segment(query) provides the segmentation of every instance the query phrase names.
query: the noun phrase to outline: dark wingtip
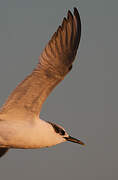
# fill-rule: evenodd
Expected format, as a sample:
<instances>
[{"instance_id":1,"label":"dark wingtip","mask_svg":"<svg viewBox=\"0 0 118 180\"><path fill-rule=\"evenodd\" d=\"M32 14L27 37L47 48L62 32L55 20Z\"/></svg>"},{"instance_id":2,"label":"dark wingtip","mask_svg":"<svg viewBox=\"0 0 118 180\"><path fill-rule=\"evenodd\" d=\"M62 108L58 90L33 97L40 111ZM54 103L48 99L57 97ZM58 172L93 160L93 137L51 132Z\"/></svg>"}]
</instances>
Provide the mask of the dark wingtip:
<instances>
[{"instance_id":1,"label":"dark wingtip","mask_svg":"<svg viewBox=\"0 0 118 180\"><path fill-rule=\"evenodd\" d=\"M81 35L81 22L80 15L76 7L74 7L74 16L76 17L77 23L77 29L79 37L78 46L80 41Z\"/></svg>"},{"instance_id":2,"label":"dark wingtip","mask_svg":"<svg viewBox=\"0 0 118 180\"><path fill-rule=\"evenodd\" d=\"M74 14L76 17L80 17L79 13L76 7L74 7Z\"/></svg>"},{"instance_id":3,"label":"dark wingtip","mask_svg":"<svg viewBox=\"0 0 118 180\"><path fill-rule=\"evenodd\" d=\"M76 7L74 7L74 14L78 21L81 26L81 22L80 15Z\"/></svg>"},{"instance_id":4,"label":"dark wingtip","mask_svg":"<svg viewBox=\"0 0 118 180\"><path fill-rule=\"evenodd\" d=\"M73 16L70 10L68 10L67 17L67 19L73 19Z\"/></svg>"}]
</instances>

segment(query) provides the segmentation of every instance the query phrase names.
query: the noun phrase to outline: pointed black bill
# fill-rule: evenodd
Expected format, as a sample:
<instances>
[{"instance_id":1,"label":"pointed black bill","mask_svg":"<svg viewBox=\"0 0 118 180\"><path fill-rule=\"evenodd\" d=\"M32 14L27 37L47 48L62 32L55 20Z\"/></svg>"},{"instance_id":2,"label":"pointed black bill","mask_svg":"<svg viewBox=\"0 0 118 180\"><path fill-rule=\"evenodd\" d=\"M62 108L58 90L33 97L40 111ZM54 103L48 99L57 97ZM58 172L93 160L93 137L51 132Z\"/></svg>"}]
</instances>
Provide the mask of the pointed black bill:
<instances>
[{"instance_id":1,"label":"pointed black bill","mask_svg":"<svg viewBox=\"0 0 118 180\"><path fill-rule=\"evenodd\" d=\"M66 140L71 142L76 143L83 145L85 145L81 140L74 138L70 136L66 137L64 137Z\"/></svg>"}]
</instances>

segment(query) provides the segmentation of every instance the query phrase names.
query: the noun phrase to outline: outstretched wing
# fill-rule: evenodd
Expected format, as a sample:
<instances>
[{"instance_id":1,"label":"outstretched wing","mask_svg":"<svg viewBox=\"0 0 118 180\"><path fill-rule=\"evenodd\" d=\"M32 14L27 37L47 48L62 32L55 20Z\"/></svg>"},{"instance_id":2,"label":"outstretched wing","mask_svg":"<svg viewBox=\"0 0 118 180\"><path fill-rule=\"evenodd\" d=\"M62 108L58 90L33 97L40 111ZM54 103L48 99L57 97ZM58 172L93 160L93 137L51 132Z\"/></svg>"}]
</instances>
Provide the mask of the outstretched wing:
<instances>
[{"instance_id":1,"label":"outstretched wing","mask_svg":"<svg viewBox=\"0 0 118 180\"><path fill-rule=\"evenodd\" d=\"M59 82L64 79L64 76L71 70L73 61L74 61L77 51L80 40L81 32L81 23L79 14L76 8L74 8L74 13L72 14L69 10L68 13L67 18L64 18L62 24L57 30L54 34L51 39L46 46L44 50L39 58L39 62L37 66L33 71L25 80L21 82L11 94L6 102L3 106L1 110L1 113L9 113L9 112L22 115L22 116L30 114L34 114L39 115L42 105L45 100L50 93Z\"/></svg>"}]
</instances>

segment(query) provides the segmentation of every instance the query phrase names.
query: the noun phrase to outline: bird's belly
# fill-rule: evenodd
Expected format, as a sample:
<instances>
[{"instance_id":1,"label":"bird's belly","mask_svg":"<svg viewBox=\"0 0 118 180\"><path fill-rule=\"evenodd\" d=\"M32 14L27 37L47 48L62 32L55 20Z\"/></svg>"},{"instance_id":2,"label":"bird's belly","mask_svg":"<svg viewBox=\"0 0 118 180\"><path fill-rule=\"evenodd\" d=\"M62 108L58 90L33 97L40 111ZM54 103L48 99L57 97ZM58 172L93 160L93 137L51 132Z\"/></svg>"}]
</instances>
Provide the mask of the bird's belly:
<instances>
[{"instance_id":1,"label":"bird's belly","mask_svg":"<svg viewBox=\"0 0 118 180\"><path fill-rule=\"evenodd\" d=\"M0 146L2 147L17 148L26 149L33 148L37 148L46 147L46 146L42 144L42 141L40 135L37 130L34 126L32 123L32 125L29 123L25 123L25 124L21 122L22 123L17 123L9 122L11 123L7 122L9 123L0 123Z\"/></svg>"}]
</instances>

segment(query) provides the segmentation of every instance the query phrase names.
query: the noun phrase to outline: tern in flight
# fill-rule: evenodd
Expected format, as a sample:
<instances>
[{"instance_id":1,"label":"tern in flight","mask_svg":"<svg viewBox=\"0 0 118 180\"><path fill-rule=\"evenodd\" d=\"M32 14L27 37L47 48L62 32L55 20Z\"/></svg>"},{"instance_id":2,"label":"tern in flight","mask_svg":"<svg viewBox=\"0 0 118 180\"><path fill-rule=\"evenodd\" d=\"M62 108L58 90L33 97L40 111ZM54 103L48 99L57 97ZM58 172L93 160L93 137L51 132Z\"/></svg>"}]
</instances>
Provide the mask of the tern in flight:
<instances>
[{"instance_id":1,"label":"tern in flight","mask_svg":"<svg viewBox=\"0 0 118 180\"><path fill-rule=\"evenodd\" d=\"M69 141L83 145L85 144L81 140L74 138L67 133L64 128L57 124L40 119L39 116L42 106L44 102L53 89L60 83L72 68L72 64L75 58L79 44L80 40L81 32L81 25L80 16L77 9L75 7L73 14L68 10L67 18L64 18L62 24L58 28L46 46L39 58L39 61L36 67L31 74L26 77L15 89L8 98L4 105L0 108L0 157L4 155L10 148L28 149L32 149L48 147L67 141Z\"/></svg>"}]
</instances>

